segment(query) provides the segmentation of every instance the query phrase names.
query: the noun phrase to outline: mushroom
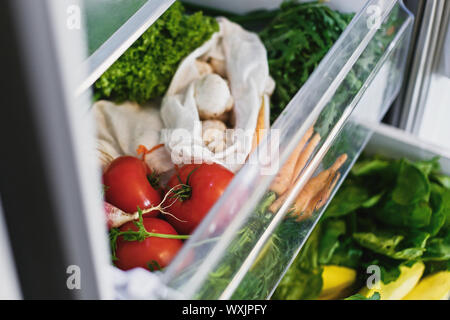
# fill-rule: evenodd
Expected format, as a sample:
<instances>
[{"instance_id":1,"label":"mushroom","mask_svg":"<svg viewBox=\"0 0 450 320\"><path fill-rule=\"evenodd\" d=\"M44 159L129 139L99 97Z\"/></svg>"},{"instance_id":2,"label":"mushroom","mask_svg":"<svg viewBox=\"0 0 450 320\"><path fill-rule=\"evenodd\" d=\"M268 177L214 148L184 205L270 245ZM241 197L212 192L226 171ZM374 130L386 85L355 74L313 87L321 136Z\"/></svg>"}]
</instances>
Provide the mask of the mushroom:
<instances>
[{"instance_id":1,"label":"mushroom","mask_svg":"<svg viewBox=\"0 0 450 320\"><path fill-rule=\"evenodd\" d=\"M199 60L195 60L195 64L198 71L201 77L202 77L205 75L213 73L213 70L210 64L206 62Z\"/></svg>"},{"instance_id":2,"label":"mushroom","mask_svg":"<svg viewBox=\"0 0 450 320\"><path fill-rule=\"evenodd\" d=\"M223 151L226 147L226 138L225 133L227 129L226 125L222 121L216 120L207 120L202 122L202 138L203 142L207 147L211 151L215 153Z\"/></svg>"},{"instance_id":3,"label":"mushroom","mask_svg":"<svg viewBox=\"0 0 450 320\"><path fill-rule=\"evenodd\" d=\"M209 62L212 68L212 71L215 73L219 74L221 77L226 78L227 78L227 73L225 60L221 60L214 58L210 58Z\"/></svg>"},{"instance_id":4,"label":"mushroom","mask_svg":"<svg viewBox=\"0 0 450 320\"><path fill-rule=\"evenodd\" d=\"M233 107L233 99L226 81L217 74L209 74L194 82L194 95L199 115L201 120L205 120L216 119Z\"/></svg>"}]
</instances>

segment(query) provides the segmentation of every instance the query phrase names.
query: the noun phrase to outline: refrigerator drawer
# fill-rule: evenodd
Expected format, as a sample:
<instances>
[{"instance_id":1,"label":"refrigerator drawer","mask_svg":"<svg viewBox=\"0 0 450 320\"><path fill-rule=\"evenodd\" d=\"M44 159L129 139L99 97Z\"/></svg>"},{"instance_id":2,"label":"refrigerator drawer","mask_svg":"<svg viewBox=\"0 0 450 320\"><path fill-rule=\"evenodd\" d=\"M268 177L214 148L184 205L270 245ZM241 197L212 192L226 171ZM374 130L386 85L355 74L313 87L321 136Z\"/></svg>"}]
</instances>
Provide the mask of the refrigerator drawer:
<instances>
[{"instance_id":1,"label":"refrigerator drawer","mask_svg":"<svg viewBox=\"0 0 450 320\"><path fill-rule=\"evenodd\" d=\"M360 129L358 121L380 121L399 91L401 86L413 17L400 0L370 0L360 4L359 10L345 30L308 79L273 124L270 131L237 174L223 195L211 210L172 262L163 272L157 273L159 280L153 283L165 284L170 290L157 290L159 298L210 299L263 299L268 298L304 243L370 136L370 131ZM149 19L143 17L150 6L145 4L89 58L86 64L100 58L96 63L99 67L92 72L78 90L90 85L136 38L148 21L154 20L171 1L157 1L159 11ZM285 191L279 194L273 189L273 182L310 128L313 132L306 158L294 183ZM294 215L292 205L297 202L300 192L307 189L319 174L327 177L319 198L307 202L314 206L306 206ZM139 283L142 273L122 272L121 283L128 277L129 283ZM146 293L135 292L128 294L124 288L120 297L151 297ZM338 8L348 2L336 0L328 3L332 8ZM110 45L120 49L109 55L101 53ZM340 161L340 165L329 171L334 163Z\"/></svg>"}]
</instances>

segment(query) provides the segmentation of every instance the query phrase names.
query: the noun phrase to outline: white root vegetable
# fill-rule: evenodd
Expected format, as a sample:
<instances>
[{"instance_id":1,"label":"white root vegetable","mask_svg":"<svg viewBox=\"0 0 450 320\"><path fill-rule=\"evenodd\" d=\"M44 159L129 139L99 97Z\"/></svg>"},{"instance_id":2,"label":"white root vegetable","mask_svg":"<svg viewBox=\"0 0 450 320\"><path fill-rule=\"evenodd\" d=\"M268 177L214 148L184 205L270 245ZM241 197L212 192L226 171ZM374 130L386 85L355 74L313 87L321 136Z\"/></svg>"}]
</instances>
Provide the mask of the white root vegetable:
<instances>
[{"instance_id":1,"label":"white root vegetable","mask_svg":"<svg viewBox=\"0 0 450 320\"><path fill-rule=\"evenodd\" d=\"M229 88L226 81L217 74L209 74L195 81L194 86L194 95L199 115L201 120L209 120L218 118L233 107L234 102Z\"/></svg>"},{"instance_id":2,"label":"white root vegetable","mask_svg":"<svg viewBox=\"0 0 450 320\"><path fill-rule=\"evenodd\" d=\"M208 148L211 151L215 153L225 150L226 146L226 139L225 132L227 128L225 124L218 120L206 120L202 122L202 138L204 143Z\"/></svg>"},{"instance_id":3,"label":"white root vegetable","mask_svg":"<svg viewBox=\"0 0 450 320\"><path fill-rule=\"evenodd\" d=\"M104 207L107 223L107 225L109 229L113 228L117 228L130 221L134 221L134 220L138 219L139 215L137 212L133 214L131 214L127 213L112 205L106 202L104 202Z\"/></svg>"}]
</instances>

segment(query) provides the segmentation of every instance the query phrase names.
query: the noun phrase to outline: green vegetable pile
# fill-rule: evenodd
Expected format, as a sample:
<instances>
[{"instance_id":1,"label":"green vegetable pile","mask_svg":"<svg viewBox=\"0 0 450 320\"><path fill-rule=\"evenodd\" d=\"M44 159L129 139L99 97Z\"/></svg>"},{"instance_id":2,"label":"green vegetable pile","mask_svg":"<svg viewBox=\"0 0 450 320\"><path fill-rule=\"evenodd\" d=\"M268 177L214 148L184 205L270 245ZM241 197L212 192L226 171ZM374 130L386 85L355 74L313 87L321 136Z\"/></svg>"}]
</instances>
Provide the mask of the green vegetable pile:
<instances>
[{"instance_id":1,"label":"green vegetable pile","mask_svg":"<svg viewBox=\"0 0 450 320\"><path fill-rule=\"evenodd\" d=\"M181 60L211 37L213 33L219 30L218 22L213 18L205 16L199 11L191 15L187 15L181 3L177 1L105 72L95 84L95 99L105 98L118 102L128 100L143 103L151 99L163 96L167 89L174 74Z\"/></svg>"},{"instance_id":2,"label":"green vegetable pile","mask_svg":"<svg viewBox=\"0 0 450 320\"><path fill-rule=\"evenodd\" d=\"M385 285L399 278L401 265L410 266L418 261L423 261L426 267L425 274L450 269L450 177L441 174L437 157L428 161L412 162L406 159L390 160L380 157L366 157L357 162L329 206L316 229L278 287L274 295L274 299L312 299L317 298L322 288L321 275L323 265L337 265L352 268L358 272L360 287L365 283L366 269L368 265L378 265L381 270L381 279Z\"/></svg>"},{"instance_id":3,"label":"green vegetable pile","mask_svg":"<svg viewBox=\"0 0 450 320\"><path fill-rule=\"evenodd\" d=\"M306 81L317 66L339 37L354 15L336 12L323 4L317 2L307 3L298 3L292 0L282 3L278 13L268 26L262 30L259 34L267 50L270 73L276 83L276 88L271 100L271 121L273 122L281 113L292 98Z\"/></svg>"}]
</instances>

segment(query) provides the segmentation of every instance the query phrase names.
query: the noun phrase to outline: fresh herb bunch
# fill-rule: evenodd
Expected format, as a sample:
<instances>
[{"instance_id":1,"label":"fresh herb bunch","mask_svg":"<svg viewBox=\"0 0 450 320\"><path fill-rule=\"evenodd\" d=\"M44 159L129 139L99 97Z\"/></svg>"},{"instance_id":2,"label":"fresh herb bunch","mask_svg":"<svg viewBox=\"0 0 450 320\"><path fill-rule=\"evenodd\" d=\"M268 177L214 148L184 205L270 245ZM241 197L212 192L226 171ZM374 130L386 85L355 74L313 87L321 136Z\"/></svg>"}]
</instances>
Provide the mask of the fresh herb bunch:
<instances>
[{"instance_id":1,"label":"fresh herb bunch","mask_svg":"<svg viewBox=\"0 0 450 320\"><path fill-rule=\"evenodd\" d=\"M294 1L287 1L282 3L278 13L268 26L262 30L259 34L267 50L270 73L276 83L275 91L271 98L271 118L272 122L279 116L289 102L309 77L349 23L354 14L346 14L337 12L318 2L298 3Z\"/></svg>"},{"instance_id":2,"label":"fresh herb bunch","mask_svg":"<svg viewBox=\"0 0 450 320\"><path fill-rule=\"evenodd\" d=\"M358 282L361 288L365 282L366 266L377 265L381 268L381 279L385 285L396 280L400 275L400 265L410 266L419 260L426 264L425 275L443 270L450 270L450 183L450 178L439 173L438 159L412 162L405 159L391 160L380 157L365 157L357 162L327 209L317 229L317 236L309 238L304 248L315 247L315 255L309 255L302 251L286 274L275 293L274 298L281 299L289 298L293 299L318 298L322 285L316 280L316 286L300 287L299 281L311 283L315 279L324 265L337 265L355 269L360 277ZM312 266L305 269L304 265Z\"/></svg>"},{"instance_id":3,"label":"fresh herb bunch","mask_svg":"<svg viewBox=\"0 0 450 320\"><path fill-rule=\"evenodd\" d=\"M237 270L252 249L255 243L272 217L272 214L267 211L269 207L276 198L275 193L270 192L265 195L246 223L245 227L240 230L228 248L224 256L215 270L209 274L207 279L196 296L196 299L218 299L231 280Z\"/></svg>"},{"instance_id":4,"label":"fresh herb bunch","mask_svg":"<svg viewBox=\"0 0 450 320\"><path fill-rule=\"evenodd\" d=\"M95 99L105 98L120 102L127 100L143 103L147 101L164 95L177 68L182 59L210 38L219 28L217 21L211 17L204 16L201 11L191 15L187 15L182 4L178 0L100 77L95 84Z\"/></svg>"}]
</instances>

